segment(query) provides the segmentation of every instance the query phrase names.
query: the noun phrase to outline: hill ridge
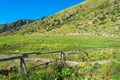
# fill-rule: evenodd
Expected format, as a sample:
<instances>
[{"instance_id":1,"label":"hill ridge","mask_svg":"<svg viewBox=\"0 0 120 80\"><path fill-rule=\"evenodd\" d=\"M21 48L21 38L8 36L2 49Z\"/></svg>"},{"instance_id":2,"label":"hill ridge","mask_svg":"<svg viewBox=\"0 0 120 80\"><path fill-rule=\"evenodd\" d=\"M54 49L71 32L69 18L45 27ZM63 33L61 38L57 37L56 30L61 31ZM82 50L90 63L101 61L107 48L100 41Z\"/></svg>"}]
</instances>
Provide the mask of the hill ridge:
<instances>
[{"instance_id":1,"label":"hill ridge","mask_svg":"<svg viewBox=\"0 0 120 80\"><path fill-rule=\"evenodd\" d=\"M120 26L119 28L120 20L120 0L101 0L97 1L93 0L86 0L82 2L81 3L66 9L59 12L50 16L41 18L40 20L37 20L29 24L23 25L18 31L14 32L18 34L23 34L40 33L50 33L54 34L58 33L65 33L63 34L70 33L78 33L98 35L119 35L120 33Z\"/></svg>"}]
</instances>

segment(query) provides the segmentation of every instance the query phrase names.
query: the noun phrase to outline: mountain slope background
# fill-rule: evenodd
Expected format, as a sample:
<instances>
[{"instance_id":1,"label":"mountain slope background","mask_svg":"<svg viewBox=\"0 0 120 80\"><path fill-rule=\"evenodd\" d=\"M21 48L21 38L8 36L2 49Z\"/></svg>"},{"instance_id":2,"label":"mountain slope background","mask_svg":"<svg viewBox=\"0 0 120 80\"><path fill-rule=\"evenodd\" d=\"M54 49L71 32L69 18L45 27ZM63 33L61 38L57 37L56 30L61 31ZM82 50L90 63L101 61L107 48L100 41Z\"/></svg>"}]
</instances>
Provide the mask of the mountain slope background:
<instances>
[{"instance_id":1,"label":"mountain slope background","mask_svg":"<svg viewBox=\"0 0 120 80\"><path fill-rule=\"evenodd\" d=\"M43 18L39 20L37 20L29 24L21 25L20 28L15 31L15 33L20 34L40 33L50 33L57 34L55 33L73 34L77 33L78 34L82 34L99 35L119 35L120 33L120 13L120 0L98 0L100 1L92 0L85 0L85 1L79 4L72 7L66 9L53 15L46 17Z\"/></svg>"},{"instance_id":2,"label":"mountain slope background","mask_svg":"<svg viewBox=\"0 0 120 80\"><path fill-rule=\"evenodd\" d=\"M14 22L6 24L4 24L0 25L0 33L5 33L3 32L9 33L13 33L18 30L19 30L22 25L29 24L33 22L35 20L31 20L23 19L22 20L18 20Z\"/></svg>"}]
</instances>

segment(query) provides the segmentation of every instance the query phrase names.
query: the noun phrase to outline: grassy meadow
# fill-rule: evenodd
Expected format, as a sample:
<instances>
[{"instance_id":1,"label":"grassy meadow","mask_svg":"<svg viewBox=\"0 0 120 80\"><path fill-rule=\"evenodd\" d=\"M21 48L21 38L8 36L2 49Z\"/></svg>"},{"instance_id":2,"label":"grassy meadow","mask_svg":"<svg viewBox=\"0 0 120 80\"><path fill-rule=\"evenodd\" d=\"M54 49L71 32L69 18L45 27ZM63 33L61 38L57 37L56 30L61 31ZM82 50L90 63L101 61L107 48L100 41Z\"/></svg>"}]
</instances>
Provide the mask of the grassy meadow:
<instances>
[{"instance_id":1,"label":"grassy meadow","mask_svg":"<svg viewBox=\"0 0 120 80\"><path fill-rule=\"evenodd\" d=\"M119 80L120 71L119 67L120 65L119 60L120 62L120 37L116 36L100 36L82 35L78 35L58 34L36 34L33 34L29 35L14 35L0 36L0 53L3 54L9 55L17 53L20 54L26 52L42 52L57 51L57 50L65 52L76 51L78 51L78 53L70 55L66 57L66 60L81 62L90 62L90 63L94 62L94 64L90 64L83 66L73 66L75 67L64 66L64 67L55 62L54 63L47 66L45 65L38 67L30 71L29 74L30 80L101 80L105 79L114 80ZM40 55L31 55L30 58L38 58L55 59L59 58L59 55L58 54L54 54L52 58L51 55L47 54L42 54ZM23 71L22 73L14 74L13 73L8 75L7 79L10 80L14 76L18 76L11 80L26 80ZM14 63L13 63L10 61L6 62L0 62L1 63L0 68L11 65L19 66L16 62ZM26 64L28 69L33 66L39 64L38 62L27 62ZM2 79L2 75L0 75L0 79ZM88 55L87 57L85 54L86 52Z\"/></svg>"},{"instance_id":2,"label":"grassy meadow","mask_svg":"<svg viewBox=\"0 0 120 80\"><path fill-rule=\"evenodd\" d=\"M47 52L52 50L57 51L55 50L64 51L74 51L78 50L82 47L99 48L99 47L104 48L116 48L114 49L120 48L120 37L104 36L99 36L83 35L58 35L48 34L44 35L40 34L42 35L25 35L23 36L19 35L9 36L11 35L7 36L0 36L0 52L5 54L6 53L15 53L19 52L17 53L32 52L43 52L47 51Z\"/></svg>"}]
</instances>

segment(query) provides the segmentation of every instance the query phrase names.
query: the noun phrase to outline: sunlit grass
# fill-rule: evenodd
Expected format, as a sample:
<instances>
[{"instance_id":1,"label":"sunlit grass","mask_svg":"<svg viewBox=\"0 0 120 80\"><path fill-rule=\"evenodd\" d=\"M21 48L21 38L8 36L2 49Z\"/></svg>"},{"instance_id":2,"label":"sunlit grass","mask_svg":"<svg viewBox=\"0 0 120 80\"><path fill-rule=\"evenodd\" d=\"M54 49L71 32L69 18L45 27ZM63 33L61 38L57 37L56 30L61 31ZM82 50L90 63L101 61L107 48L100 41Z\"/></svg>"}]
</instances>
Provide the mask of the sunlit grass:
<instances>
[{"instance_id":1,"label":"sunlit grass","mask_svg":"<svg viewBox=\"0 0 120 80\"><path fill-rule=\"evenodd\" d=\"M120 48L120 40L119 42L120 37L112 37L106 36L108 37L104 36L105 37L101 36L97 36L81 35L51 35L48 34L44 35L27 35L23 36L19 35L11 36L1 36L0 39L0 52L3 53L10 53L14 52L12 53L19 52L17 53L30 52L37 52L41 51L43 52L47 51L47 52L52 50L69 51L73 51L78 50L82 47L90 47L94 48L98 47L115 48Z\"/></svg>"}]
</instances>

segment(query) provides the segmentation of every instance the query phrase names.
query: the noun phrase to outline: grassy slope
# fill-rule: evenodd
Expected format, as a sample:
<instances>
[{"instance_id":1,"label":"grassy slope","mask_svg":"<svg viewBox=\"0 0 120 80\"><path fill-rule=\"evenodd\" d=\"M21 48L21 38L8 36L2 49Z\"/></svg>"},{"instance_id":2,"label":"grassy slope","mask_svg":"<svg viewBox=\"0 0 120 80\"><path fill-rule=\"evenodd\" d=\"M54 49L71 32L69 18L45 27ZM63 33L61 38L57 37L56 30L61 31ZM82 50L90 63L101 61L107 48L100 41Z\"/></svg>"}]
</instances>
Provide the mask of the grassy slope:
<instances>
[{"instance_id":1,"label":"grassy slope","mask_svg":"<svg viewBox=\"0 0 120 80\"><path fill-rule=\"evenodd\" d=\"M104 47L119 48L120 46L120 40L119 42L120 37L103 37L95 36L91 36L85 35L87 36L79 35L53 35L47 34L45 35L30 35L20 36L16 35L12 36L1 36L0 39L0 51L1 53L16 52L32 52L36 51L34 52L43 51L51 51L52 47L53 49L54 50L60 50L71 51L78 50L82 47Z\"/></svg>"},{"instance_id":2,"label":"grassy slope","mask_svg":"<svg viewBox=\"0 0 120 80\"><path fill-rule=\"evenodd\" d=\"M48 17L46 17L42 19L36 21L28 25L26 25L22 26L20 30L16 33L24 34L29 33L43 33L47 32L54 33L85 33L101 35L108 35L106 34L113 35L119 35L120 29L120 27L118 26L120 18L120 4L119 0L111 0L113 1L107 0L98 0L100 1L92 0L87 0L77 5L64 10Z\"/></svg>"}]
</instances>

